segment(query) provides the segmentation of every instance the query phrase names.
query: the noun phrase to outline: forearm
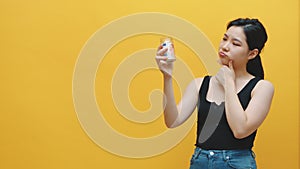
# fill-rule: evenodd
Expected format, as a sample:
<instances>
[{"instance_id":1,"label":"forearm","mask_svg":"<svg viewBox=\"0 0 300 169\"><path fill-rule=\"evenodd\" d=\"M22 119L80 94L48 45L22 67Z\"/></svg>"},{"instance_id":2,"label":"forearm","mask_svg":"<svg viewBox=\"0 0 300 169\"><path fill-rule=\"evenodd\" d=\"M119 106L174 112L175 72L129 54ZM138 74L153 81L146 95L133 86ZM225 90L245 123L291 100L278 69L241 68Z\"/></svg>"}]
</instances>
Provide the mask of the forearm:
<instances>
[{"instance_id":1,"label":"forearm","mask_svg":"<svg viewBox=\"0 0 300 169\"><path fill-rule=\"evenodd\" d=\"M239 138L244 136L246 130L245 130L247 123L247 117L246 113L243 108L239 100L236 90L235 86L234 81L227 80L225 87L225 103L226 115L229 125L235 136L235 137Z\"/></svg>"},{"instance_id":2,"label":"forearm","mask_svg":"<svg viewBox=\"0 0 300 169\"><path fill-rule=\"evenodd\" d=\"M164 96L163 103L165 107L164 110L164 116L165 122L168 128L169 127L175 127L173 126L178 116L178 111L174 95L173 83L172 82L172 77L164 77Z\"/></svg>"}]
</instances>

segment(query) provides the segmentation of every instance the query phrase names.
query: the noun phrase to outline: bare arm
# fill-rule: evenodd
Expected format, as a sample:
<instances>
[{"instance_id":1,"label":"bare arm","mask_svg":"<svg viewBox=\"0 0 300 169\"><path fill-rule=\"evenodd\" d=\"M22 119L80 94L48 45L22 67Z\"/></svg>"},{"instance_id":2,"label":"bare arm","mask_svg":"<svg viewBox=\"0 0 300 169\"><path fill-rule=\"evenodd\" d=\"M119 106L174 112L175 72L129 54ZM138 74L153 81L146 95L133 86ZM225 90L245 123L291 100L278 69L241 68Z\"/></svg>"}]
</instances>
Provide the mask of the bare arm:
<instances>
[{"instance_id":1,"label":"bare arm","mask_svg":"<svg viewBox=\"0 0 300 169\"><path fill-rule=\"evenodd\" d=\"M274 89L273 85L269 82L264 80L261 80L252 91L252 96L250 101L245 111L243 109L240 103L236 92L235 87L233 82L227 81L225 87L225 100L226 114L228 122L236 138L243 138L248 136L256 130L262 123L266 117L269 111L271 104L272 98L274 93Z\"/></svg>"},{"instance_id":2,"label":"bare arm","mask_svg":"<svg viewBox=\"0 0 300 169\"><path fill-rule=\"evenodd\" d=\"M229 67L225 66L222 67L216 76L217 80L223 85L225 92L225 107L227 120L230 127L235 137L240 139L248 136L256 130L262 123L266 117L269 111L271 104L274 92L274 88L272 84L266 80L262 80L258 82L252 91L251 95L251 99L245 111L239 100L236 89L235 82L234 72L232 62L229 62Z\"/></svg>"},{"instance_id":3,"label":"bare arm","mask_svg":"<svg viewBox=\"0 0 300 169\"><path fill-rule=\"evenodd\" d=\"M174 90L173 86L172 79L173 62L167 62L165 56L162 56L163 54L166 50L164 50L160 47L157 54L156 59L157 65L158 63L159 68L163 74L164 80L164 89L163 87L164 93L164 104L165 106L164 111L164 115L165 123L167 127L172 128L176 127L180 125L186 121L194 111L197 104L198 98L198 93L201 82L202 84L202 79L196 79L191 82L190 83L187 87L180 102L179 102L177 106L174 95Z\"/></svg>"},{"instance_id":4,"label":"bare arm","mask_svg":"<svg viewBox=\"0 0 300 169\"><path fill-rule=\"evenodd\" d=\"M164 103L165 107L164 112L165 122L167 127L172 128L176 127L180 125L186 121L188 119L195 109L198 101L198 94L200 83L202 82L202 78L199 78L192 81L190 83L187 87L180 102L176 106L173 89L172 80L171 78L166 78L165 76L164 81L164 95L165 93Z\"/></svg>"}]
</instances>

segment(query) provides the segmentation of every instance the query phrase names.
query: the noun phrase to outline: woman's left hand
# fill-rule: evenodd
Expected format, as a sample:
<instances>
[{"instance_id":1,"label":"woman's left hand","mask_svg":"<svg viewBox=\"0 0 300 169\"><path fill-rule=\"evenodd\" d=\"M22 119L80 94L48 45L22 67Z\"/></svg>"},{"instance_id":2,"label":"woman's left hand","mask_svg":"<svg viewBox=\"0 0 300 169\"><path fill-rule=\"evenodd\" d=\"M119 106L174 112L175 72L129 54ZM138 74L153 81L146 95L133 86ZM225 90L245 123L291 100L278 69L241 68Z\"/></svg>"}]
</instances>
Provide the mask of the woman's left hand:
<instances>
[{"instance_id":1,"label":"woman's left hand","mask_svg":"<svg viewBox=\"0 0 300 169\"><path fill-rule=\"evenodd\" d=\"M227 82L233 82L234 84L235 78L235 73L233 67L232 61L231 59L228 63L228 65L229 66L223 65L218 72L215 77L216 77L217 80L220 84L225 90L225 86Z\"/></svg>"}]
</instances>

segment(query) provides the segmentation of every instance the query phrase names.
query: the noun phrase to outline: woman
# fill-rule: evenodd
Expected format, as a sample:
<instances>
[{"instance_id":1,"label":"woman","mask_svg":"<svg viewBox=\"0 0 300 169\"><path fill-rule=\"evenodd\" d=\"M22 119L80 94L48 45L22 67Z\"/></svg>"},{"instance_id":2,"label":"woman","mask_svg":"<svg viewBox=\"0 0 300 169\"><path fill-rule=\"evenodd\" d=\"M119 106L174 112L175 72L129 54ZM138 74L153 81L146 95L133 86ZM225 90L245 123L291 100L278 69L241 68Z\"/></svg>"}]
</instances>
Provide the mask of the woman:
<instances>
[{"instance_id":1,"label":"woman","mask_svg":"<svg viewBox=\"0 0 300 169\"><path fill-rule=\"evenodd\" d=\"M195 151L191 160L190 169L204 169L208 168L215 169L237 168L240 169L249 168L256 169L255 156L252 149L257 129L262 123L266 117L269 111L274 91L273 85L268 81L264 80L264 73L259 55L267 39L267 35L264 26L256 19L242 19L240 18L230 22L219 46L219 61L221 67L217 74L213 76L207 76L195 79L189 84L180 102L176 105L173 89L172 78L173 62L167 62L167 58L163 55L167 51L160 46L157 52L156 60L160 70L163 74L164 80L165 108L164 112L165 122L168 128L173 128L179 126L187 120L198 105L197 138Z\"/></svg>"}]
</instances>

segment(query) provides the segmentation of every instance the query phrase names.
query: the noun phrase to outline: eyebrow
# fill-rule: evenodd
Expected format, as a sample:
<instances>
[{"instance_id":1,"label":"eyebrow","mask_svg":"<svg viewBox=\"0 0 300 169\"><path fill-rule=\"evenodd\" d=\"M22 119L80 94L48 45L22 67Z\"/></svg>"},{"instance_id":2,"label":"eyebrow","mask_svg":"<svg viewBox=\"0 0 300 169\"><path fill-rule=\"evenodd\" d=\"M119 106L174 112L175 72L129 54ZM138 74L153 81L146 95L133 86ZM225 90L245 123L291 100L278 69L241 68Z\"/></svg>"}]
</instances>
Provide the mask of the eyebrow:
<instances>
[{"instance_id":1,"label":"eyebrow","mask_svg":"<svg viewBox=\"0 0 300 169\"><path fill-rule=\"evenodd\" d=\"M241 40L237 38L233 38L234 41L238 41L239 43L243 44ZM225 33L224 32L224 36L228 38L229 36Z\"/></svg>"}]
</instances>

